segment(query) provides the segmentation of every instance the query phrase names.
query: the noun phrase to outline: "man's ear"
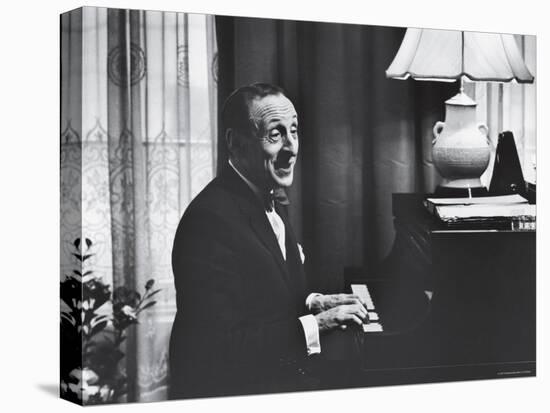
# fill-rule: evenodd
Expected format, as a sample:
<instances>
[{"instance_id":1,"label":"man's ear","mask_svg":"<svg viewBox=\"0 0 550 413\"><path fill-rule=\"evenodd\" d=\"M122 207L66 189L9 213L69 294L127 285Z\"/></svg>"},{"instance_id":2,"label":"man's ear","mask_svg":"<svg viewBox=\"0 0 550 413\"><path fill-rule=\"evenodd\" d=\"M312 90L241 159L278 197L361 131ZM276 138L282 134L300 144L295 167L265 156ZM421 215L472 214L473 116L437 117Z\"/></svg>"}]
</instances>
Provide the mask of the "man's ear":
<instances>
[{"instance_id":1,"label":"man's ear","mask_svg":"<svg viewBox=\"0 0 550 413\"><path fill-rule=\"evenodd\" d=\"M234 157L239 157L242 151L243 145L242 136L240 136L238 132L228 127L225 134L225 138L229 154Z\"/></svg>"},{"instance_id":2,"label":"man's ear","mask_svg":"<svg viewBox=\"0 0 550 413\"><path fill-rule=\"evenodd\" d=\"M229 154L234 155L235 153L236 148L237 144L237 138L233 130L234 129L228 128L225 133L225 139Z\"/></svg>"}]
</instances>

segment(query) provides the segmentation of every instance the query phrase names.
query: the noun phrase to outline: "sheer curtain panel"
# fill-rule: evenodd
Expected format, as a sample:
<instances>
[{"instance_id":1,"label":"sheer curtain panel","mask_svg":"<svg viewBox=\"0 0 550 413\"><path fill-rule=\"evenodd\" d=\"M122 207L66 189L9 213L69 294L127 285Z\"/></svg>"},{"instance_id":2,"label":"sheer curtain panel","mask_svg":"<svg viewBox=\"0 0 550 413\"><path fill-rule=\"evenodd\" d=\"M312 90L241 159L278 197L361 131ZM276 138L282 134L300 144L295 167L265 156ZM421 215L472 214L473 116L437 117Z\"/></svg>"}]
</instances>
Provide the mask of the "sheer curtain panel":
<instances>
[{"instance_id":1,"label":"sheer curtain panel","mask_svg":"<svg viewBox=\"0 0 550 413\"><path fill-rule=\"evenodd\" d=\"M171 266L171 251L174 233L181 216L190 201L213 177L216 160L216 131L217 109L216 72L217 52L212 16L154 11L136 11L86 7L61 17L61 94L61 278L72 271L74 264L71 248L76 237L93 241L93 255L88 261L95 274L113 289L122 286L142 292L148 279L155 279L155 288L162 289L155 297L156 305L140 314L139 323L128 330L124 357L118 367L128 378L127 401L165 400L166 396L168 340L175 311L175 296Z\"/></svg>"}]
</instances>

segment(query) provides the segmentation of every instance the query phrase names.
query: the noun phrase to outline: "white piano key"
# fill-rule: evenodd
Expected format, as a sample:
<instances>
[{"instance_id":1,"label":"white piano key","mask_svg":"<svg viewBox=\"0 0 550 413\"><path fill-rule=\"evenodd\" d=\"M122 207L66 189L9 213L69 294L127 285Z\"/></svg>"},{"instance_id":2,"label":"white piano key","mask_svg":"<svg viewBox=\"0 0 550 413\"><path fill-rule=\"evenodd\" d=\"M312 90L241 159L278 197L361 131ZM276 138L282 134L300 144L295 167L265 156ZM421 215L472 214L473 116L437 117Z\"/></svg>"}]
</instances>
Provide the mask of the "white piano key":
<instances>
[{"instance_id":1,"label":"white piano key","mask_svg":"<svg viewBox=\"0 0 550 413\"><path fill-rule=\"evenodd\" d=\"M370 321L378 321L379 319L379 317L377 313L375 312L368 312L368 317Z\"/></svg>"},{"instance_id":2,"label":"white piano key","mask_svg":"<svg viewBox=\"0 0 550 413\"><path fill-rule=\"evenodd\" d=\"M367 310L374 310L375 308L374 304L371 297L366 284L352 284L351 287L352 293L358 296L364 300L366 304Z\"/></svg>"},{"instance_id":3,"label":"white piano key","mask_svg":"<svg viewBox=\"0 0 550 413\"><path fill-rule=\"evenodd\" d=\"M365 333L374 332L382 332L383 330L383 328L381 324L376 322L372 323L363 324L363 330Z\"/></svg>"}]
</instances>

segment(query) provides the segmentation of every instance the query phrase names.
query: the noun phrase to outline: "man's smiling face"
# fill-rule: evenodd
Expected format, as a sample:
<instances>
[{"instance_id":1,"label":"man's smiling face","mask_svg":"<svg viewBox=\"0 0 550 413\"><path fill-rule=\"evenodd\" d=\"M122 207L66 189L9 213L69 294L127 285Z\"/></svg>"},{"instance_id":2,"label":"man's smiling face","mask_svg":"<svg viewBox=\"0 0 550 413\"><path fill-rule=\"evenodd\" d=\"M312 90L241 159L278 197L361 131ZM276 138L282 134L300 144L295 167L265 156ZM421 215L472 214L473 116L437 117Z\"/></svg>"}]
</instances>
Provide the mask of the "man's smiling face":
<instances>
[{"instance_id":1,"label":"man's smiling face","mask_svg":"<svg viewBox=\"0 0 550 413\"><path fill-rule=\"evenodd\" d=\"M297 157L299 145L298 138L298 121L295 109L291 101L281 94L277 94L255 99L250 103L249 110L250 118L255 126L256 131L246 155L242 161L243 166L245 166L247 178L259 187L267 190L278 187L287 187L292 184L294 167Z\"/></svg>"}]
</instances>

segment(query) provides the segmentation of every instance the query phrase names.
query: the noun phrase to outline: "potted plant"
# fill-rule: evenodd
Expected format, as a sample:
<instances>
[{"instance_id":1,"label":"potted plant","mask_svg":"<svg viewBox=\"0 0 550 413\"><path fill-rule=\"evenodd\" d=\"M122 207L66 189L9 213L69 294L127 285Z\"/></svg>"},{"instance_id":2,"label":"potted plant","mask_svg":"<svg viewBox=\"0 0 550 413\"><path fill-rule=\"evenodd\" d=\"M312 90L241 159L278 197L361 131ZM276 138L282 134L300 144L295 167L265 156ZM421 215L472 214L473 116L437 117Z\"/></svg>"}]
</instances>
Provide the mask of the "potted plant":
<instances>
[{"instance_id":1,"label":"potted plant","mask_svg":"<svg viewBox=\"0 0 550 413\"><path fill-rule=\"evenodd\" d=\"M83 243L78 237L73 244L73 255L79 266L66 276L60 285L61 309L61 372L61 397L82 405L113 403L126 393L127 378L118 367L125 355L123 349L127 329L138 323L139 314L157 303L152 299L161 289L153 289L154 279L147 280L142 294L123 286L118 287L111 293L111 287L107 284L90 269L89 260L94 255L92 251L93 243L86 237Z\"/></svg>"}]
</instances>

